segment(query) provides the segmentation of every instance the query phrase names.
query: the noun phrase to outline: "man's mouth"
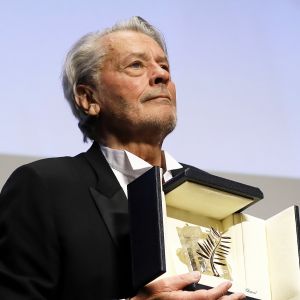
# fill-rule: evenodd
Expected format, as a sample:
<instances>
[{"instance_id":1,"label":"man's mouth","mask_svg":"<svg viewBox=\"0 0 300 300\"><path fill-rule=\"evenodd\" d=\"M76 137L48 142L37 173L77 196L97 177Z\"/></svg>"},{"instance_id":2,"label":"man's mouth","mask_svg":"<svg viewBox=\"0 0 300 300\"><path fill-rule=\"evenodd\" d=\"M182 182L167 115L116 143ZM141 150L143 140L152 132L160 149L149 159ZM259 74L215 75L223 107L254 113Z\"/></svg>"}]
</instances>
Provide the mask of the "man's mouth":
<instances>
[{"instance_id":1,"label":"man's mouth","mask_svg":"<svg viewBox=\"0 0 300 300\"><path fill-rule=\"evenodd\" d=\"M163 94L159 95L151 96L145 98L142 102L146 102L150 101L159 100L171 102L170 96L168 95Z\"/></svg>"}]
</instances>

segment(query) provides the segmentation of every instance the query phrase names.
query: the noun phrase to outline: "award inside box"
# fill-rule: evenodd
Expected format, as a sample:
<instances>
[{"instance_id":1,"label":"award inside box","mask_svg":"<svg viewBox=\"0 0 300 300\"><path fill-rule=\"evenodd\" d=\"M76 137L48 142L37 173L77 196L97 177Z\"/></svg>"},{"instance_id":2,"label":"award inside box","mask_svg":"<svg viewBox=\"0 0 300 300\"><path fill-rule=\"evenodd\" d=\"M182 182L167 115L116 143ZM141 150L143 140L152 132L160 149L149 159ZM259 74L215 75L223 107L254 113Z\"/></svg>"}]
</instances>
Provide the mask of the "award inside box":
<instances>
[{"instance_id":1,"label":"award inside box","mask_svg":"<svg viewBox=\"0 0 300 300\"><path fill-rule=\"evenodd\" d=\"M300 280L299 263L298 230L299 216L297 207L292 207L265 221L242 213L243 209L262 199L263 195L259 189L223 178L218 177L194 168L188 168L164 184L162 194L161 188L160 169L155 167L128 186L128 194L131 225L131 236L133 280L134 286L138 289L165 272L169 275L185 273L189 271L197 270L201 272L201 278L200 283L187 287L188 289L209 288L213 287L225 280L230 280L233 284L231 292L237 291L245 293L248 299L278 300L299 299L300 292L299 284Z\"/></svg>"}]
</instances>

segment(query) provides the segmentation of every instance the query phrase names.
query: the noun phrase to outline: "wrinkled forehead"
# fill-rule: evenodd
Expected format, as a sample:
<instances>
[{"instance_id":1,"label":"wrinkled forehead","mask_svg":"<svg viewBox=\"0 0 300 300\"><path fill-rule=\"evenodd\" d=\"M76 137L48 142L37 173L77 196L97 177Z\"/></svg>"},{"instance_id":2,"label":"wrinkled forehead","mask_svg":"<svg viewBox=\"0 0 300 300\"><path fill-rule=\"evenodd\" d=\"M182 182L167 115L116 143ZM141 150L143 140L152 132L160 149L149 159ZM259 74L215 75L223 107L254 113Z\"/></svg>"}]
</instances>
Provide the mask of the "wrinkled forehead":
<instances>
[{"instance_id":1,"label":"wrinkled forehead","mask_svg":"<svg viewBox=\"0 0 300 300\"><path fill-rule=\"evenodd\" d=\"M150 50L155 51L159 56L163 57L167 60L166 54L159 44L151 37L143 33L133 31L125 30L123 31L118 31L106 34L102 37L100 41L101 45L105 50L106 56L117 55L139 52L146 52Z\"/></svg>"}]
</instances>

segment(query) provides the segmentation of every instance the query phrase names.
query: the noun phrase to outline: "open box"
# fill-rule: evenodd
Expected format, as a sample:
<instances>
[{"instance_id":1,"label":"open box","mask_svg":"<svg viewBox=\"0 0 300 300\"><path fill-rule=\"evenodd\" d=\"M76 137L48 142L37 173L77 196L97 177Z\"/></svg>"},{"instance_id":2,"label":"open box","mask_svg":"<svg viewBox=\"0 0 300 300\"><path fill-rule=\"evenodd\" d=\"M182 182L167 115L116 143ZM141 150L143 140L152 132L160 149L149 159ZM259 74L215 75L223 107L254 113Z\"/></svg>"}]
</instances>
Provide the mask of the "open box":
<instances>
[{"instance_id":1,"label":"open box","mask_svg":"<svg viewBox=\"0 0 300 300\"><path fill-rule=\"evenodd\" d=\"M242 213L243 210L263 197L259 189L209 174L194 168L187 169L163 185L164 197L161 188L160 169L154 167L128 186L129 209L131 226L132 267L134 288L138 289L165 272L169 275L185 273L194 270L198 270L202 273L200 284L188 288L210 288L225 280L231 280L233 285L230 291L237 291L244 292L248 299L275 300L292 300L300 299L300 282L298 234L299 222L298 207L292 207L266 220L259 219Z\"/></svg>"}]
</instances>

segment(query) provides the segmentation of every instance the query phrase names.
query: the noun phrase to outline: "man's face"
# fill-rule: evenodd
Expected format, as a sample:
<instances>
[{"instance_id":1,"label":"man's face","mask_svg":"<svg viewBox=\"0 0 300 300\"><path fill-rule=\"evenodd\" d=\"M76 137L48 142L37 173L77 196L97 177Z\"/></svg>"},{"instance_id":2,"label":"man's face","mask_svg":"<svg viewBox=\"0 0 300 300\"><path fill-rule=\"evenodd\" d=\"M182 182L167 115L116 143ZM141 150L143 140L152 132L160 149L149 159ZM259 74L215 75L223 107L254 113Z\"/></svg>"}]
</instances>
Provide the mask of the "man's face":
<instances>
[{"instance_id":1,"label":"man's face","mask_svg":"<svg viewBox=\"0 0 300 300\"><path fill-rule=\"evenodd\" d=\"M175 84L170 80L169 64L164 52L155 40L144 34L131 31L120 31L106 35L102 38L102 42L105 47L107 53L102 66L99 81L98 97L100 104L100 114L101 126L100 131L108 134L112 134L120 136L125 139L137 139L145 138L148 134L150 138L154 138L150 135L155 135L159 136L163 139L167 134L173 130L176 124L176 97Z\"/></svg>"}]
</instances>

